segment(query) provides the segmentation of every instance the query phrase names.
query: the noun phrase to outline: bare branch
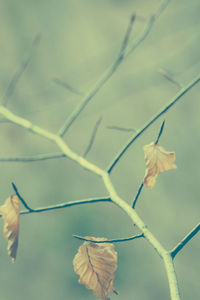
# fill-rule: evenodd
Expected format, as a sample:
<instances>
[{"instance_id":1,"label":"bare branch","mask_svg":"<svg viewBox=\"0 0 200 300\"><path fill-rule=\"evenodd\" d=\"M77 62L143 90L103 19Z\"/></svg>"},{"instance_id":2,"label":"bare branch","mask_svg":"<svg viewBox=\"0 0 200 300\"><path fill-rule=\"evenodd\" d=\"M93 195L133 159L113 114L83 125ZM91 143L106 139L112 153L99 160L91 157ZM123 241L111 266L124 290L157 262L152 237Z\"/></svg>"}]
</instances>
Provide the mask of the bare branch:
<instances>
[{"instance_id":1,"label":"bare branch","mask_svg":"<svg viewBox=\"0 0 200 300\"><path fill-rule=\"evenodd\" d=\"M47 160L51 159L64 158L67 156L64 153L60 152L56 153L42 154L32 156L28 156L14 157L0 157L0 162L34 162Z\"/></svg>"},{"instance_id":2,"label":"bare branch","mask_svg":"<svg viewBox=\"0 0 200 300\"><path fill-rule=\"evenodd\" d=\"M71 92L80 96L83 96L84 94L84 93L75 88L69 84L65 81L62 80L58 78L53 78L52 80L58 85L63 87Z\"/></svg>"},{"instance_id":3,"label":"bare branch","mask_svg":"<svg viewBox=\"0 0 200 300\"><path fill-rule=\"evenodd\" d=\"M34 54L35 50L35 49L39 44L41 37L41 36L39 33L34 39L32 44L31 51L28 58L24 61L20 67L12 77L10 82L7 88L3 97L3 100L2 105L6 106L10 97L11 97L14 91L17 84L24 72L27 68Z\"/></svg>"},{"instance_id":4,"label":"bare branch","mask_svg":"<svg viewBox=\"0 0 200 300\"><path fill-rule=\"evenodd\" d=\"M115 239L102 241L97 241L88 239L77 235L73 235L73 237L77 238L77 239L90 242L95 243L112 243L123 242L130 241L136 239L145 237L144 236L144 234L139 234L137 235L136 235L126 238Z\"/></svg>"},{"instance_id":5,"label":"bare branch","mask_svg":"<svg viewBox=\"0 0 200 300\"><path fill-rule=\"evenodd\" d=\"M180 100L181 100L186 93L200 81L200 75L199 75L194 79L190 82L190 83L180 90L174 98L159 112L148 121L134 136L130 138L128 142L122 148L111 163L110 164L107 169L110 174L114 167L127 150L152 124L164 114Z\"/></svg>"},{"instance_id":6,"label":"bare branch","mask_svg":"<svg viewBox=\"0 0 200 300\"><path fill-rule=\"evenodd\" d=\"M200 231L200 223L198 223L182 240L172 249L170 253L171 253L172 260L173 259L174 259L177 254L182 250L184 246L186 246L189 241Z\"/></svg>"},{"instance_id":7,"label":"bare branch","mask_svg":"<svg viewBox=\"0 0 200 300\"><path fill-rule=\"evenodd\" d=\"M93 131L88 145L83 155L83 157L86 157L89 152L91 149L93 145L98 129L102 120L102 117L100 117L97 121L93 129Z\"/></svg>"}]
</instances>

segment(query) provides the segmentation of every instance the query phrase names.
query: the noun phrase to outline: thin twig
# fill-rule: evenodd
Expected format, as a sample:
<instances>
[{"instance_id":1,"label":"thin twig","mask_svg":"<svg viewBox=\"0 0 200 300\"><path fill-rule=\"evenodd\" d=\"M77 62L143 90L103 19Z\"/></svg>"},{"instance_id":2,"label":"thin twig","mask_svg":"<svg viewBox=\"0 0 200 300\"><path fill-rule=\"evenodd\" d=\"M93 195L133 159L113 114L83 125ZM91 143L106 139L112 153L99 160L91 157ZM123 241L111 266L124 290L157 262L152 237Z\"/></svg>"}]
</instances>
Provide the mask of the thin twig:
<instances>
[{"instance_id":1,"label":"thin twig","mask_svg":"<svg viewBox=\"0 0 200 300\"><path fill-rule=\"evenodd\" d=\"M30 212L31 212L35 211L31 208L29 206L26 202L22 197L18 191L18 190L15 184L13 183L12 182L12 186L16 194L20 200L23 204L26 209Z\"/></svg>"},{"instance_id":2,"label":"thin twig","mask_svg":"<svg viewBox=\"0 0 200 300\"><path fill-rule=\"evenodd\" d=\"M2 103L5 107L7 104L9 99L12 95L14 91L17 84L24 72L27 68L33 56L35 49L39 44L41 37L39 33L34 39L32 45L31 50L29 56L22 64L19 69L15 72L10 81L3 97L3 99Z\"/></svg>"},{"instance_id":3,"label":"thin twig","mask_svg":"<svg viewBox=\"0 0 200 300\"><path fill-rule=\"evenodd\" d=\"M187 85L179 91L175 97L173 97L171 101L159 112L148 121L134 136L130 138L128 142L122 148L110 164L107 169L108 173L111 173L114 167L127 150L152 124L164 114L172 107L181 99L182 99L185 94L200 81L200 75L199 75L194 79Z\"/></svg>"},{"instance_id":4,"label":"thin twig","mask_svg":"<svg viewBox=\"0 0 200 300\"><path fill-rule=\"evenodd\" d=\"M90 138L89 144L88 145L83 155L83 157L86 157L89 152L91 149L93 145L98 129L102 120L102 117L100 117L97 121L93 129L92 134Z\"/></svg>"},{"instance_id":5,"label":"thin twig","mask_svg":"<svg viewBox=\"0 0 200 300\"><path fill-rule=\"evenodd\" d=\"M60 152L56 153L42 154L32 156L10 157L0 157L0 162L34 162L47 160L51 159L64 158L67 156L64 153Z\"/></svg>"},{"instance_id":6,"label":"thin twig","mask_svg":"<svg viewBox=\"0 0 200 300\"><path fill-rule=\"evenodd\" d=\"M80 96L83 96L84 94L84 93L77 89L72 86L65 81L62 80L58 78L53 78L52 80L58 85L63 87L71 92Z\"/></svg>"},{"instance_id":7,"label":"thin twig","mask_svg":"<svg viewBox=\"0 0 200 300\"><path fill-rule=\"evenodd\" d=\"M22 211L21 210L20 215L24 215L34 213L40 213L48 211L53 211L55 210L64 208L78 205L95 203L104 202L112 202L111 198L109 197L100 197L98 198L91 198L80 200L75 201L71 201L55 205L46 206L37 208L30 210ZM2 216L3 215L0 215L0 219Z\"/></svg>"},{"instance_id":8,"label":"thin twig","mask_svg":"<svg viewBox=\"0 0 200 300\"><path fill-rule=\"evenodd\" d=\"M132 208L135 209L136 203L139 197L144 185L144 183L142 182L139 188L135 198L132 205Z\"/></svg>"},{"instance_id":9,"label":"thin twig","mask_svg":"<svg viewBox=\"0 0 200 300\"><path fill-rule=\"evenodd\" d=\"M123 60L125 56L125 51L129 41L134 20L133 15L130 20L126 34L120 50L120 52L113 64L112 64L102 76L85 96L80 103L70 115L65 122L58 132L58 136L62 137L71 126L72 124L77 118L81 112L89 102L97 93L101 88L108 80L117 69Z\"/></svg>"},{"instance_id":10,"label":"thin twig","mask_svg":"<svg viewBox=\"0 0 200 300\"><path fill-rule=\"evenodd\" d=\"M155 142L155 144L159 144L158 143L163 132L164 127L165 123L165 119L162 123L158 136Z\"/></svg>"},{"instance_id":11,"label":"thin twig","mask_svg":"<svg viewBox=\"0 0 200 300\"><path fill-rule=\"evenodd\" d=\"M73 237L78 239L81 240L94 243L111 243L124 242L140 238L143 238L144 236L144 234L139 234L137 235L136 235L126 238L115 239L102 241L97 241L85 238L78 235L72 235Z\"/></svg>"},{"instance_id":12,"label":"thin twig","mask_svg":"<svg viewBox=\"0 0 200 300\"><path fill-rule=\"evenodd\" d=\"M200 230L200 223L199 223L182 239L171 251L171 256L173 260L175 257L182 249Z\"/></svg>"}]
</instances>

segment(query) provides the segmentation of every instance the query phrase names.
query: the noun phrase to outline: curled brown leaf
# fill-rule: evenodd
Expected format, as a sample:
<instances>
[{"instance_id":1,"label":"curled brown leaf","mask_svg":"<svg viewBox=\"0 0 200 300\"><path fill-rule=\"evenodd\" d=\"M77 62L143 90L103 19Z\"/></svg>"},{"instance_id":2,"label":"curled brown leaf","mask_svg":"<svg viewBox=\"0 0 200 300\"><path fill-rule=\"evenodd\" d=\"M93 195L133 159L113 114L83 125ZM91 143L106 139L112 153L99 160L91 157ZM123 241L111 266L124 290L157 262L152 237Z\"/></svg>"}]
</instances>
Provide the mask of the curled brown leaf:
<instances>
[{"instance_id":1,"label":"curled brown leaf","mask_svg":"<svg viewBox=\"0 0 200 300\"><path fill-rule=\"evenodd\" d=\"M15 195L6 199L5 203L0 207L0 210L2 214L2 216L4 220L4 226L3 230L5 238L8 242L8 256L11 257L13 263L15 261L18 245L19 225L20 200L19 199L17 195Z\"/></svg>"},{"instance_id":2,"label":"curled brown leaf","mask_svg":"<svg viewBox=\"0 0 200 300\"><path fill-rule=\"evenodd\" d=\"M175 156L175 152L167 152L163 147L156 144L156 143L152 142L144 147L145 158L146 164L145 176L144 181L144 185L150 188L153 188L156 182L156 178L158 174L172 169L176 169L178 167L174 164Z\"/></svg>"},{"instance_id":3,"label":"curled brown leaf","mask_svg":"<svg viewBox=\"0 0 200 300\"><path fill-rule=\"evenodd\" d=\"M113 286L114 274L117 267L117 254L114 249L114 245L110 243L103 243L99 244L90 242L84 242L79 248L77 253L74 258L73 263L74 267L74 271L80 276L79 281L80 284L84 284L88 289L91 289L96 296L103 300L109 300L108 296L108 292L113 292L118 295L120 295L114 290ZM96 241L103 241L107 239L103 238L85 237L88 239Z\"/></svg>"}]
</instances>

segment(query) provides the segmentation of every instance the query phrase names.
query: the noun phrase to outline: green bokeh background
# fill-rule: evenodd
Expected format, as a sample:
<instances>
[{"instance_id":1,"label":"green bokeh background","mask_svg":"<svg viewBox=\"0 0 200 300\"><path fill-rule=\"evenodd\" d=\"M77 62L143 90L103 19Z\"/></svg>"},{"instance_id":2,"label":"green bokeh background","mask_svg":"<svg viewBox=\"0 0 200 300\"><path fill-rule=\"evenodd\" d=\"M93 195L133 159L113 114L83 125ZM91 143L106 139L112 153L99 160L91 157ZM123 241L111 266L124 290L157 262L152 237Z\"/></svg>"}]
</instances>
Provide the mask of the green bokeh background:
<instances>
[{"instance_id":1,"label":"green bokeh background","mask_svg":"<svg viewBox=\"0 0 200 300\"><path fill-rule=\"evenodd\" d=\"M137 16L134 26L132 38L136 37L142 30L148 17L158 8L159 0L136 0L76 0L72 1L64 0L22 1L0 0L0 91L3 96L13 75L20 67L30 54L35 36L41 34L41 42L35 50L30 62L8 102L9 109L32 122L53 132L57 131L82 98L55 83L52 78L58 78L77 88L83 93L87 92L117 56L131 14L135 12ZM170 2L167 8L156 22L149 36L123 63L117 71L90 103L70 129L65 138L67 143L75 152L82 154L87 146L94 126L99 117L103 118L92 149L88 155L88 160L104 168L133 133L110 130L106 127L112 125L138 129L175 95L179 88L160 74L160 68L166 69L181 84L186 84L198 74L200 65L200 5L199 0L175 0ZM90 235L100 237L117 238L135 234L137 230L122 211L109 203L98 203L21 217L19 247L16 263L12 264L7 256L6 243L1 232L0 241L0 261L1 271L0 290L1 300L44 299L53 300L74 299L96 299L91 292L77 282L78 277L73 271L72 260L80 244L71 234ZM137 206L137 211L149 228L167 249L172 248L199 220L199 150L200 142L199 138L200 88L198 84L166 115L166 125L161 143L167 150L176 152L178 169L159 176L154 190L144 189ZM86 171L70 160L62 159L28 163L1 163L1 204L12 193L11 182L15 182L19 190L31 207L37 207L86 198L106 195L105 189L100 179ZM120 257L114 285L121 295L119 299L158 300L169 300L168 284L162 261L147 242L139 240L115 245ZM112 179L120 196L131 204L144 175L144 156L142 148L157 136L162 120L160 119L130 148L113 171ZM48 141L7 122L0 122L0 157L31 155L58 151L57 147ZM200 239L197 235L177 257L175 263L182 300L190 299L195 300L200 299L199 283L200 269ZM116 295L111 295L111 299L118 299Z\"/></svg>"}]
</instances>

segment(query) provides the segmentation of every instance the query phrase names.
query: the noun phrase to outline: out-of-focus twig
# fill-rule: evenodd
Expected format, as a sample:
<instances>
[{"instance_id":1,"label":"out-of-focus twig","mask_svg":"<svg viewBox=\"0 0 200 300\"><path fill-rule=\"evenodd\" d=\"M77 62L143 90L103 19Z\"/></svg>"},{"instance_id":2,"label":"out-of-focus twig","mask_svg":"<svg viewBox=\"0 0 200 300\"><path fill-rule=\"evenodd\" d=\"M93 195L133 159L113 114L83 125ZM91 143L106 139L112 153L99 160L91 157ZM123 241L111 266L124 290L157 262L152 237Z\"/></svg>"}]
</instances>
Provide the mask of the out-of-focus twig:
<instances>
[{"instance_id":1,"label":"out-of-focus twig","mask_svg":"<svg viewBox=\"0 0 200 300\"><path fill-rule=\"evenodd\" d=\"M14 91L17 84L24 72L27 68L34 54L36 48L39 44L41 39L41 35L39 33L34 39L32 45L30 53L28 58L24 61L20 67L14 74L11 79L5 92L2 101L2 105L6 106L8 103L9 98L11 97Z\"/></svg>"},{"instance_id":2,"label":"out-of-focus twig","mask_svg":"<svg viewBox=\"0 0 200 300\"><path fill-rule=\"evenodd\" d=\"M52 78L53 82L60 86L61 86L73 93L79 95L79 96L83 96L85 94L79 90L76 88L75 88L65 81L62 80L58 78L53 78L53 80Z\"/></svg>"},{"instance_id":3,"label":"out-of-focus twig","mask_svg":"<svg viewBox=\"0 0 200 300\"><path fill-rule=\"evenodd\" d=\"M170 75L168 71L162 68L160 68L159 73L163 76L169 81L177 86L177 87L181 88L184 86L179 82L171 75L171 73Z\"/></svg>"},{"instance_id":4,"label":"out-of-focus twig","mask_svg":"<svg viewBox=\"0 0 200 300\"><path fill-rule=\"evenodd\" d=\"M90 138L90 140L86 149L83 155L83 157L86 157L89 152L91 149L93 145L98 129L102 120L102 117L100 117L97 121L93 129L92 134Z\"/></svg>"},{"instance_id":5,"label":"out-of-focus twig","mask_svg":"<svg viewBox=\"0 0 200 300\"><path fill-rule=\"evenodd\" d=\"M105 128L119 131L130 132L136 132L137 130L133 128L126 128L118 126L113 125L115 126L109 125L111 126L108 126Z\"/></svg>"},{"instance_id":6,"label":"out-of-focus twig","mask_svg":"<svg viewBox=\"0 0 200 300\"><path fill-rule=\"evenodd\" d=\"M41 154L31 156L7 157L0 157L0 162L33 162L48 160L51 159L64 158L67 156L64 153L60 152L57 153Z\"/></svg>"}]
</instances>

